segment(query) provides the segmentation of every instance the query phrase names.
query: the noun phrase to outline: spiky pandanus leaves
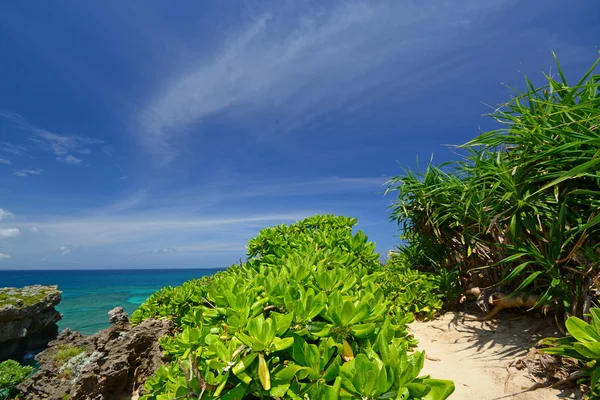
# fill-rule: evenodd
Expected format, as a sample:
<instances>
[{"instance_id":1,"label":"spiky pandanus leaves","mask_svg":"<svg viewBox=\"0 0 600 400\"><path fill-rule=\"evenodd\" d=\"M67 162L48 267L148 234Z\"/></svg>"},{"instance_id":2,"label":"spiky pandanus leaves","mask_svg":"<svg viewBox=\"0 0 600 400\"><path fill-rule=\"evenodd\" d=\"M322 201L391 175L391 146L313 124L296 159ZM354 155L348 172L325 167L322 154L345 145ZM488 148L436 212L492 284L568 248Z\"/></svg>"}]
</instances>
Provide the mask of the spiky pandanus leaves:
<instances>
[{"instance_id":1,"label":"spiky pandanus leaves","mask_svg":"<svg viewBox=\"0 0 600 400\"><path fill-rule=\"evenodd\" d=\"M592 293L599 283L600 243L600 75L594 74L599 58L581 80L573 86L569 85L557 60L558 78L546 75L549 84L537 89L526 77L527 90L494 111L491 116L504 125L499 129L488 132L461 146L468 154L462 161L437 167L430 165L424 174L407 173L389 181L389 190L397 191L398 196L392 208L392 218L399 223L410 246L422 247L435 268L449 269L457 266L472 279L477 278L484 285L502 284L518 292L531 292L539 294L539 303L555 303L571 314L580 316L589 309Z\"/></svg>"}]
</instances>

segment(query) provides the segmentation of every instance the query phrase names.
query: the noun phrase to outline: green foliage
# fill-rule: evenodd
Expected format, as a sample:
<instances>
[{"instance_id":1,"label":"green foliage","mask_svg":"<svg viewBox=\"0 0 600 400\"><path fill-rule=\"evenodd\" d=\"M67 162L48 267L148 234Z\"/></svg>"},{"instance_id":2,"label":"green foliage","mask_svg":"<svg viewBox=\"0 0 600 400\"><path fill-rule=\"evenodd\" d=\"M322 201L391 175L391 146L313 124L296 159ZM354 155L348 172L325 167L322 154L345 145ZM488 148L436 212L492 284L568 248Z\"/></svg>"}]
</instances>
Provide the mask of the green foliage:
<instances>
[{"instance_id":1,"label":"green foliage","mask_svg":"<svg viewBox=\"0 0 600 400\"><path fill-rule=\"evenodd\" d=\"M24 290L20 288L2 287L4 288L0 288L0 308L7 306L12 306L18 308L24 308L43 301L46 297L57 290L54 288L41 288L37 290Z\"/></svg>"},{"instance_id":2,"label":"green foliage","mask_svg":"<svg viewBox=\"0 0 600 400\"><path fill-rule=\"evenodd\" d=\"M403 310L413 313L417 318L424 319L432 319L442 308L444 303L440 289L440 280L438 276L432 273L422 272L410 267L405 258L403 253L391 252L387 261L383 267L384 273L382 277L381 284L389 299L390 299Z\"/></svg>"},{"instance_id":3,"label":"green foliage","mask_svg":"<svg viewBox=\"0 0 600 400\"><path fill-rule=\"evenodd\" d=\"M60 367L72 358L82 353L86 352L85 348L67 345L61 345L57 350L54 360L54 364L56 367Z\"/></svg>"},{"instance_id":4,"label":"green foliage","mask_svg":"<svg viewBox=\"0 0 600 400\"><path fill-rule=\"evenodd\" d=\"M190 302L182 303L187 311L171 310L179 316L180 332L174 336L161 339L163 350L175 360L162 367L145 384L145 400L273 398L300 399L445 399L454 391L453 382L419 377L425 355L419 352L409 353L417 343L408 333L407 325L414 319L387 296L381 283L383 275L373 243L361 232L351 233L356 219L326 215L312 217L291 225L264 229L248 246L248 261L217 274L209 281L194 286L194 307L189 307ZM165 315L154 298L144 309L144 315ZM190 287L173 288L173 295Z\"/></svg>"},{"instance_id":5,"label":"green foliage","mask_svg":"<svg viewBox=\"0 0 600 400\"><path fill-rule=\"evenodd\" d=\"M547 338L542 343L551 347L539 349L541 352L572 358L579 360L587 378L590 383L590 390L586 397L590 399L600 399L600 308L594 307L590 308L591 325L577 317L573 316L568 318L566 322L566 326L570 335L563 338Z\"/></svg>"},{"instance_id":6,"label":"green foliage","mask_svg":"<svg viewBox=\"0 0 600 400\"><path fill-rule=\"evenodd\" d=\"M149 318L153 319L166 318L173 319L176 325L180 326L182 322L181 318L197 307L203 304L205 291L204 286L214 278L212 277L208 276L203 278L188 281L176 288L170 287L166 287L152 294L131 316L130 321L134 326ZM218 277L221 273L217 273L214 277Z\"/></svg>"},{"instance_id":7,"label":"green foliage","mask_svg":"<svg viewBox=\"0 0 600 400\"><path fill-rule=\"evenodd\" d=\"M12 398L17 393L16 386L30 377L33 372L33 367L27 366L22 366L16 361L12 360L8 360L0 363L0 400L4 400Z\"/></svg>"},{"instance_id":8,"label":"green foliage","mask_svg":"<svg viewBox=\"0 0 600 400\"><path fill-rule=\"evenodd\" d=\"M512 100L496 109L491 116L503 125L500 129L484 133L461 147L467 154L463 161L437 166L431 165L421 174L410 171L391 180L389 190L396 191L398 196L392 208L392 218L398 222L413 254L414 265L424 264L434 271L460 271L462 280L484 286L500 284L515 292L539 294L539 305L552 303L574 315L583 315L599 280L595 279L600 260L600 76L592 74L600 58L576 85L568 84L557 61L558 79L546 75L548 84L538 89L526 78L527 90L523 93L517 92Z\"/></svg>"}]
</instances>

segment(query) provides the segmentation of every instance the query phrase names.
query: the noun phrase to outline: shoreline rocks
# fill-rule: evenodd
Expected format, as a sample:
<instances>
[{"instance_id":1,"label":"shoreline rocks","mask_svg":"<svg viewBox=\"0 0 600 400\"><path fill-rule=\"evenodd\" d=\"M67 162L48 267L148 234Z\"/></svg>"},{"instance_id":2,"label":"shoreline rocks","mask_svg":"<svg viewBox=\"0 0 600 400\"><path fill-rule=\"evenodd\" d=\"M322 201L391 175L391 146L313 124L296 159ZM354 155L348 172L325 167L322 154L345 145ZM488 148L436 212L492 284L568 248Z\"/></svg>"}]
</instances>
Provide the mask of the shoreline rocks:
<instances>
[{"instance_id":1,"label":"shoreline rocks","mask_svg":"<svg viewBox=\"0 0 600 400\"><path fill-rule=\"evenodd\" d=\"M49 342L58 336L58 327L57 322L63 317L54 308L61 300L61 293L56 286L33 285L20 288L9 287L0 289L0 362L9 359L22 360L26 352L35 352L43 350Z\"/></svg>"},{"instance_id":2,"label":"shoreline rocks","mask_svg":"<svg viewBox=\"0 0 600 400\"><path fill-rule=\"evenodd\" d=\"M173 332L174 324L169 320L147 320L133 328L125 312L119 307L108 312L111 326L91 336L84 336L68 329L63 330L55 341L50 342L48 348L35 357L41 368L33 377L18 386L21 400L56 399L84 400L135 399L142 393L144 381L155 372L158 367L167 361L158 342L159 338Z\"/></svg>"}]
</instances>

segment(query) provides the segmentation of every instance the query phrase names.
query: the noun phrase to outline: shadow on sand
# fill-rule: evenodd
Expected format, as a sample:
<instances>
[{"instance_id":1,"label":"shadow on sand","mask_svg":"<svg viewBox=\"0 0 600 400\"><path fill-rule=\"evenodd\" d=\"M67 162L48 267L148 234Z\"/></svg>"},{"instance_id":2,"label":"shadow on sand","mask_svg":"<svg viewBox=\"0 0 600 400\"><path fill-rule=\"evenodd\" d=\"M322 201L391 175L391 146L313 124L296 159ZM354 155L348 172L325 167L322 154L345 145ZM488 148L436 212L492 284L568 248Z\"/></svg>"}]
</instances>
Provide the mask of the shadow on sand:
<instances>
[{"instance_id":1,"label":"shadow on sand","mask_svg":"<svg viewBox=\"0 0 600 400\"><path fill-rule=\"evenodd\" d=\"M430 327L441 331L441 335L455 332L452 336L457 337L448 343L448 350L458 355L462 353L470 362L496 365L498 370L507 370L507 363L525 356L530 348L534 347L542 338L562 336L552 317L534 313L502 311L493 321L479 321L469 320L475 316L459 312L450 312ZM556 388L559 398L572 399L580 399L581 395L577 389L572 387ZM497 399L505 399L512 398L518 394L526 394L528 390L520 392L514 392L494 398ZM531 381L532 387L535 382Z\"/></svg>"}]
</instances>

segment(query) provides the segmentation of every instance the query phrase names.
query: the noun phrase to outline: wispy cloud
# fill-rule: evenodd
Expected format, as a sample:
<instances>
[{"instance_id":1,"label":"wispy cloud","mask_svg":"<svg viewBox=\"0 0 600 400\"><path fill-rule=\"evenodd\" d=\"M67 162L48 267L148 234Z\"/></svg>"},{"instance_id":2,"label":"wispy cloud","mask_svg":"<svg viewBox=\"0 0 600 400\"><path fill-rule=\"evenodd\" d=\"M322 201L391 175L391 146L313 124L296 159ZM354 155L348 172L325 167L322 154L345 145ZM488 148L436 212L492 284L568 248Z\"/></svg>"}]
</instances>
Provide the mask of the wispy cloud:
<instances>
[{"instance_id":1,"label":"wispy cloud","mask_svg":"<svg viewBox=\"0 0 600 400\"><path fill-rule=\"evenodd\" d=\"M21 232L20 231L18 228L0 228L0 238L8 238L15 237L19 236Z\"/></svg>"},{"instance_id":2,"label":"wispy cloud","mask_svg":"<svg viewBox=\"0 0 600 400\"><path fill-rule=\"evenodd\" d=\"M40 175L43 171L43 169L16 169L18 170L14 170L14 175L20 177L27 177L31 175Z\"/></svg>"},{"instance_id":3,"label":"wispy cloud","mask_svg":"<svg viewBox=\"0 0 600 400\"><path fill-rule=\"evenodd\" d=\"M6 111L0 111L0 118L9 123L12 128L24 133L27 140L41 150L50 152L57 156L58 161L71 165L80 165L83 161L69 153L83 154L87 154L91 153L90 146L103 144L104 141L74 134L58 134L37 126L29 122L22 116L18 114ZM6 142L0 143L0 150L6 153L19 156L27 156L31 158L30 150L27 145L17 144Z\"/></svg>"},{"instance_id":4,"label":"wispy cloud","mask_svg":"<svg viewBox=\"0 0 600 400\"><path fill-rule=\"evenodd\" d=\"M178 254L201 253L232 252L238 252L241 254L245 252L245 242L242 240L231 240L231 241L192 243L184 243L178 244L174 247L158 248L142 253L142 255L160 255L177 253Z\"/></svg>"},{"instance_id":5,"label":"wispy cloud","mask_svg":"<svg viewBox=\"0 0 600 400\"><path fill-rule=\"evenodd\" d=\"M155 254L164 254L173 253L177 252L177 249L173 248L158 248L160 249L155 249L150 252L150 253Z\"/></svg>"},{"instance_id":6,"label":"wispy cloud","mask_svg":"<svg viewBox=\"0 0 600 400\"><path fill-rule=\"evenodd\" d=\"M216 252L230 252L234 251L243 252L245 251L245 243L239 242L240 243L226 242L210 242L208 243L195 243L184 245L179 246L176 248L178 252L183 253L193 253Z\"/></svg>"},{"instance_id":7,"label":"wispy cloud","mask_svg":"<svg viewBox=\"0 0 600 400\"><path fill-rule=\"evenodd\" d=\"M384 184L388 178L384 176L380 177L331 177L309 180L295 181L272 181L246 180L242 182L234 179L181 190L173 191L152 196L147 191L140 191L115 203L108 210L134 209L141 206L180 208L190 207L201 208L205 206L218 205L222 207L232 203L249 200L269 199L271 201L277 198L305 198L325 195L345 193L355 193L374 194L384 191Z\"/></svg>"},{"instance_id":8,"label":"wispy cloud","mask_svg":"<svg viewBox=\"0 0 600 400\"><path fill-rule=\"evenodd\" d=\"M0 142L0 152L3 152L12 156L23 156L31 159L33 157L27 153L29 152L26 147L21 145L16 145L11 143L5 142ZM0 119L3 115L0 111Z\"/></svg>"},{"instance_id":9,"label":"wispy cloud","mask_svg":"<svg viewBox=\"0 0 600 400\"><path fill-rule=\"evenodd\" d=\"M45 149L51 151L58 156L68 156L68 153L75 152L82 154L90 153L90 149L85 146L104 143L102 140L98 140L76 135L61 135L37 128L33 128L29 126L26 128L37 134L37 137L30 139L39 145L42 149Z\"/></svg>"},{"instance_id":10,"label":"wispy cloud","mask_svg":"<svg viewBox=\"0 0 600 400\"><path fill-rule=\"evenodd\" d=\"M57 157L57 160L66 164L71 165L81 165L83 162L83 160L75 157L69 154L65 156L61 156Z\"/></svg>"},{"instance_id":11,"label":"wispy cloud","mask_svg":"<svg viewBox=\"0 0 600 400\"><path fill-rule=\"evenodd\" d=\"M119 245L126 243L148 242L155 239L164 240L177 238L182 240L187 238L191 235L205 235L220 232L245 232L249 229L259 229L267 225L299 220L313 213L309 211L286 214L268 214L231 217L198 217L186 216L174 217L166 214L148 213L142 216L133 216L129 215L121 217L114 216L83 218L67 218L48 221L35 221L35 226L44 231L46 236L69 245L60 244L61 251L71 251L74 246L98 246L110 244ZM28 223L16 226L32 226Z\"/></svg>"},{"instance_id":12,"label":"wispy cloud","mask_svg":"<svg viewBox=\"0 0 600 400\"><path fill-rule=\"evenodd\" d=\"M12 221L11 228L30 233L25 240L11 240L9 251L14 255L30 254L32 243L38 258L53 254L67 256L79 260L86 254L119 255L123 257L168 254L178 258L193 257L200 253L213 254L232 253L243 257L247 241L265 227L285 223L291 223L316 213L329 212L331 208L320 201L296 202L301 196L319 196L330 193L340 195L352 192L374 193L384 181L386 177L332 177L298 182L267 182L248 181L241 183L235 180L218 183L225 186L211 185L186 190L166 191L160 188L156 191L149 189L135 191L105 206L79 210L76 215L52 215L47 213L23 216Z\"/></svg>"},{"instance_id":13,"label":"wispy cloud","mask_svg":"<svg viewBox=\"0 0 600 400\"><path fill-rule=\"evenodd\" d=\"M74 246L68 245L63 245L65 246L61 246L59 250L60 250L61 255L66 255L70 254Z\"/></svg>"},{"instance_id":14,"label":"wispy cloud","mask_svg":"<svg viewBox=\"0 0 600 400\"><path fill-rule=\"evenodd\" d=\"M0 164L8 165L12 165L12 162L9 160L5 158L1 157L0 158Z\"/></svg>"},{"instance_id":15,"label":"wispy cloud","mask_svg":"<svg viewBox=\"0 0 600 400\"><path fill-rule=\"evenodd\" d=\"M2 253L0 253L0 260L9 260L13 258L10 255Z\"/></svg>"},{"instance_id":16,"label":"wispy cloud","mask_svg":"<svg viewBox=\"0 0 600 400\"><path fill-rule=\"evenodd\" d=\"M166 163L178 153L175 144L192 124L201 123L204 118L225 111L244 113L265 110L275 112L284 129L304 124L321 115L329 112L383 84L388 88L415 85L425 72L423 66L435 57L452 53L452 46L460 35L469 34L469 27L513 1L482 2L478 0L468 0L458 3L441 1L417 2L384 1L337 3L331 8L303 14L292 20L275 13L265 15L231 36L218 52L185 67L183 71L158 89L138 116L140 140L147 150L155 154ZM201 125L192 131L202 134Z\"/></svg>"},{"instance_id":17,"label":"wispy cloud","mask_svg":"<svg viewBox=\"0 0 600 400\"><path fill-rule=\"evenodd\" d=\"M15 217L14 216L14 214L6 209L0 208L0 221L4 219L11 218Z\"/></svg>"}]
</instances>

